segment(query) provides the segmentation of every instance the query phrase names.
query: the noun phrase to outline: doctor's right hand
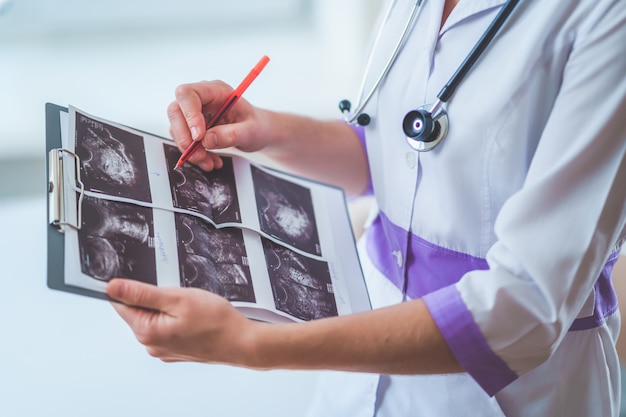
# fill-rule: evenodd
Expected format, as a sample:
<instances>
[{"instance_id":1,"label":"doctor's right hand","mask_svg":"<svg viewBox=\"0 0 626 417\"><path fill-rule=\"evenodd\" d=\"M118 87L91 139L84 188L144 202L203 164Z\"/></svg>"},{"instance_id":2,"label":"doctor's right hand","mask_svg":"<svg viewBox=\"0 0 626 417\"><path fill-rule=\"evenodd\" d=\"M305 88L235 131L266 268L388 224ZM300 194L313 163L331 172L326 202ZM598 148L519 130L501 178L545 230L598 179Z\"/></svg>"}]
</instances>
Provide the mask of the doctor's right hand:
<instances>
[{"instance_id":1,"label":"doctor's right hand","mask_svg":"<svg viewBox=\"0 0 626 417\"><path fill-rule=\"evenodd\" d=\"M217 125L207 131L206 126L207 122L226 100L233 91L232 87L221 81L204 81L178 86L175 91L175 100L168 107L167 111L170 124L170 134L182 153L195 140L201 140L203 149L199 149L188 160L207 171L223 166L220 157L210 151L234 147L245 152L251 152L260 150L266 146L269 136L267 130L269 125L266 121L265 112L253 106L243 98L239 100Z\"/></svg>"}]
</instances>

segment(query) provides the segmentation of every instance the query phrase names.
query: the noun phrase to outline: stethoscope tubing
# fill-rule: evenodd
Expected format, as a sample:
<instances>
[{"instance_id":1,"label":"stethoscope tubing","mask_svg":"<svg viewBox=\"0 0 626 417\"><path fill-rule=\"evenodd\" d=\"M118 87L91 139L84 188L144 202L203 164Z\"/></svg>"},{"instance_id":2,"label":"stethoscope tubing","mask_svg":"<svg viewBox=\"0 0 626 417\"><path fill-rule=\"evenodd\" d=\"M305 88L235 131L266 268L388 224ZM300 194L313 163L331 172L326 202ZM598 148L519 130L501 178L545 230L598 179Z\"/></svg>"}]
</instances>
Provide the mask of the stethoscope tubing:
<instances>
[{"instance_id":1,"label":"stethoscope tubing","mask_svg":"<svg viewBox=\"0 0 626 417\"><path fill-rule=\"evenodd\" d=\"M499 12L490 25L478 41L454 74L444 86L437 96L441 102L447 102L463 79L478 60L517 5L520 0L508 0Z\"/></svg>"},{"instance_id":2,"label":"stethoscope tubing","mask_svg":"<svg viewBox=\"0 0 626 417\"><path fill-rule=\"evenodd\" d=\"M435 120L444 115L446 110L441 109L442 104L448 101L465 77L476 63L519 2L519 0L508 0L458 68L439 93L436 101L430 108L429 112ZM403 29L401 36L380 74L366 96L360 100L356 110L345 118L347 123L354 124L357 120L382 82L387 76L408 36L414 21L422 7L423 0L415 0L409 18ZM391 2L374 42L374 49L379 41L386 23L396 2ZM361 84L358 96L363 97L366 80L374 57L370 55Z\"/></svg>"},{"instance_id":3,"label":"stethoscope tubing","mask_svg":"<svg viewBox=\"0 0 626 417\"><path fill-rule=\"evenodd\" d=\"M377 90L379 86L386 77L397 57L408 36L408 34L424 0L415 0L410 15L403 29L401 36L394 49L381 72L365 97L361 99L352 115L346 118L346 122L353 125L369 102L373 95ZM391 14L392 10L396 2L392 2L387 11L385 17L374 41L374 50L378 44L382 35L384 27ZM365 70L365 75L362 80L359 90L359 96L363 97L367 75L370 71L373 59L373 54L370 54Z\"/></svg>"}]
</instances>

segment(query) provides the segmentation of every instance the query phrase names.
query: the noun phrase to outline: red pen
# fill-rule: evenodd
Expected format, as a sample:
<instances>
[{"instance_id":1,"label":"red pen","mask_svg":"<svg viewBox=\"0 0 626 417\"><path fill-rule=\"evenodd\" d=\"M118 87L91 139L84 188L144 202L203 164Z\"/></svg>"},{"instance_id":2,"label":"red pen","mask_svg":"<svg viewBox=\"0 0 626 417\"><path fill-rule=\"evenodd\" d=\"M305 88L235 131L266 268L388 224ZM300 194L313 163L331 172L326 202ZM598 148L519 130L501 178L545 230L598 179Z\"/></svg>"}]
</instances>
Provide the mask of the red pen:
<instances>
[{"instance_id":1,"label":"red pen","mask_svg":"<svg viewBox=\"0 0 626 417\"><path fill-rule=\"evenodd\" d=\"M219 121L234 105L253 81L260 73L269 61L269 57L263 56L246 77L240 84L231 94L207 124L206 130L207 130L215 126ZM200 139L193 142L183 153L176 164L175 169L180 168L198 148L201 143Z\"/></svg>"}]
</instances>

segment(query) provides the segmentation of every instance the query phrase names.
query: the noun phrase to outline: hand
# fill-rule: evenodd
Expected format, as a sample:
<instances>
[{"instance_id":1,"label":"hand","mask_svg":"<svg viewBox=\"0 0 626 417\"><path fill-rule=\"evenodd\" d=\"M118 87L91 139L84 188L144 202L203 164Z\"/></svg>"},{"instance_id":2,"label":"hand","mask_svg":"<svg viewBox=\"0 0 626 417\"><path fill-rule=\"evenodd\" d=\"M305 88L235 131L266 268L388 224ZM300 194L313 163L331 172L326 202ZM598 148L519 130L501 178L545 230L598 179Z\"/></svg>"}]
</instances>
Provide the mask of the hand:
<instances>
[{"instance_id":1,"label":"hand","mask_svg":"<svg viewBox=\"0 0 626 417\"><path fill-rule=\"evenodd\" d=\"M255 322L249 320L236 311L226 299L204 290L188 288L161 288L131 280L114 279L107 285L107 294L113 299L122 303L112 303L115 309L131 328L139 342L145 345L148 353L166 362L190 361L210 363L224 363L245 366L252 366L250 351L253 351L250 341Z\"/></svg>"},{"instance_id":2,"label":"hand","mask_svg":"<svg viewBox=\"0 0 626 417\"><path fill-rule=\"evenodd\" d=\"M207 121L228 98L234 89L223 82L219 81L205 81L196 83L180 85L176 89L175 94L176 100L169 105L167 111L170 122L170 134L182 152L191 144L192 140L201 140L203 149L199 149L190 157L190 161L208 171L223 166L220 158L209 150L235 147L243 151L250 152L261 149L264 145L260 140L266 136L260 133L261 122L260 111L241 98L221 120L219 125L214 127L207 131L206 126Z\"/></svg>"},{"instance_id":3,"label":"hand","mask_svg":"<svg viewBox=\"0 0 626 417\"><path fill-rule=\"evenodd\" d=\"M305 323L271 324L252 321L237 312L226 299L204 290L189 288L161 288L132 280L114 279L107 285L107 295L123 304L113 303L114 308L129 325L140 343L144 344L149 354L167 362L187 361L228 364L257 369L323 369L394 374L424 374L458 372L463 370L448 346L431 316L423 300L419 299L364 313L310 321Z\"/></svg>"}]
</instances>

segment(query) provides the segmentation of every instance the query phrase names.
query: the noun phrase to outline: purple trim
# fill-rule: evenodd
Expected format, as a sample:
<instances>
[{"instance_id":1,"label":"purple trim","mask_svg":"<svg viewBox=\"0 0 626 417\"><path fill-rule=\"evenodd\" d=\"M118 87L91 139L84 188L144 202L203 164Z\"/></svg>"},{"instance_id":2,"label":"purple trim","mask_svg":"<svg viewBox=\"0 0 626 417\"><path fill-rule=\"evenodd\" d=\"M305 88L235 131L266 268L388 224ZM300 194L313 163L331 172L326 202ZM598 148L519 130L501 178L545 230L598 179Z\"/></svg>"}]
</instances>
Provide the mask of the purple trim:
<instances>
[{"instance_id":1,"label":"purple trim","mask_svg":"<svg viewBox=\"0 0 626 417\"><path fill-rule=\"evenodd\" d=\"M402 259L406 259L406 249L407 231L391 223L381 211L375 219L368 229L368 234L366 244L367 252L371 260L376 268L399 289L404 289L404 268L399 266L397 262L398 258L394 253L400 253Z\"/></svg>"},{"instance_id":2,"label":"purple trim","mask_svg":"<svg viewBox=\"0 0 626 417\"><path fill-rule=\"evenodd\" d=\"M485 259L471 256L435 245L392 223L382 211L369 228L367 240L367 252L374 266L398 288L412 298L423 297L435 321L455 356L463 367L489 395L493 395L517 378L516 374L493 352L454 285L469 271L489 269ZM616 294L611 282L612 270L619 256L619 251L609 257L594 287L596 296L593 315L575 320L569 330L573 331L590 329L602 325L608 317L617 311L618 305Z\"/></svg>"},{"instance_id":3,"label":"purple trim","mask_svg":"<svg viewBox=\"0 0 626 417\"><path fill-rule=\"evenodd\" d=\"M368 232L367 249L369 255L377 269L399 288L412 298L418 298L444 287L454 284L460 280L463 275L472 270L484 270L489 268L485 259L476 257L437 246L421 238L394 224L381 212L370 227ZM406 260L400 267L397 262L398 256L393 253L402 253L401 259ZM411 277L407 282L404 277Z\"/></svg>"},{"instance_id":4,"label":"purple trim","mask_svg":"<svg viewBox=\"0 0 626 417\"><path fill-rule=\"evenodd\" d=\"M439 289L455 284L469 271L489 269L485 259L458 252L435 245L392 223L382 211L368 229L367 252L376 268L401 290L412 298L419 298ZM618 308L618 300L611 281L612 271L620 255L618 250L609 257L594 286L596 297L593 316L575 319L569 330L574 331L585 330L601 326ZM393 253L401 253L402 267L397 264L398 256ZM407 281L404 277L410 277Z\"/></svg>"},{"instance_id":5,"label":"purple trim","mask_svg":"<svg viewBox=\"0 0 626 417\"><path fill-rule=\"evenodd\" d=\"M613 314L618 310L618 299L611 281L613 269L620 255L620 251L616 251L609 258L602 270L600 276L594 286L595 296L594 312L592 316L580 318L575 320L569 329L571 331L588 330L603 325L607 318Z\"/></svg>"},{"instance_id":6,"label":"purple trim","mask_svg":"<svg viewBox=\"0 0 626 417\"><path fill-rule=\"evenodd\" d=\"M365 135L365 127L358 125L348 124L357 135L366 154L367 154L367 149ZM364 196L373 195L373 188L371 176L368 179L368 184L366 190L360 195Z\"/></svg>"},{"instance_id":7,"label":"purple trim","mask_svg":"<svg viewBox=\"0 0 626 417\"><path fill-rule=\"evenodd\" d=\"M454 355L462 367L466 370L488 395L492 396L518 378L517 374L507 366L505 362L493 352L463 301L455 286L450 286L424 296L424 300L434 320Z\"/></svg>"}]
</instances>

